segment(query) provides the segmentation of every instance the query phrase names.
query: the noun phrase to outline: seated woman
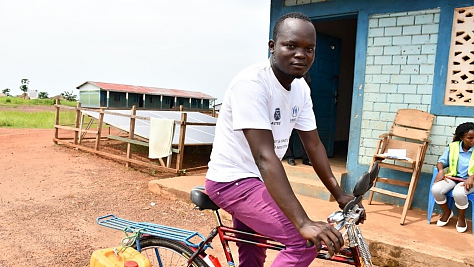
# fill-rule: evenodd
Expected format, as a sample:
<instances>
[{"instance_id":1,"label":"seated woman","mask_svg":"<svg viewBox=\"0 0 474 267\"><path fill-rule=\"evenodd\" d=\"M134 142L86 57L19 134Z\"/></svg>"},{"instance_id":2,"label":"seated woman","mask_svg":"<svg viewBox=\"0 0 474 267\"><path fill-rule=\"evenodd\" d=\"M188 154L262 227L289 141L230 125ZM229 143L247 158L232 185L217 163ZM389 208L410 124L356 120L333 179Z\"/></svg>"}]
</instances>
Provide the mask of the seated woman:
<instances>
[{"instance_id":1,"label":"seated woman","mask_svg":"<svg viewBox=\"0 0 474 267\"><path fill-rule=\"evenodd\" d=\"M436 202L442 208L444 213L437 222L437 226L445 226L453 215L447 203L446 193L453 189L452 193L456 206L459 210L458 220L456 226L457 231L461 233L467 231L467 224L465 218L465 212L469 205L467 195L474 192L473 184L474 176L474 157L473 152L474 148L474 122L467 122L461 124L456 128L453 140L438 161L437 166L438 172L431 190ZM445 175L444 168L449 167Z\"/></svg>"}]
</instances>

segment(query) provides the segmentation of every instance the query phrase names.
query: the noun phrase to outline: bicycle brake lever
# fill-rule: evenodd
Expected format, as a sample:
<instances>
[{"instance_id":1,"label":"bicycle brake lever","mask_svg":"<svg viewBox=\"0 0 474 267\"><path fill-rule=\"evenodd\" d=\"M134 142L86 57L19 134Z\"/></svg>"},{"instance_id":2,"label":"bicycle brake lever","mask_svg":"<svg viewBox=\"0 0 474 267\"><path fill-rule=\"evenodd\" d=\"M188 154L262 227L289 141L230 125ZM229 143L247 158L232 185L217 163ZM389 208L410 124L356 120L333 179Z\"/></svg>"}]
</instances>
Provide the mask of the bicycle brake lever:
<instances>
[{"instance_id":1,"label":"bicycle brake lever","mask_svg":"<svg viewBox=\"0 0 474 267\"><path fill-rule=\"evenodd\" d=\"M349 201L345 206L343 210L343 215L346 216L349 212L356 204L355 199L354 199L350 201Z\"/></svg>"}]
</instances>

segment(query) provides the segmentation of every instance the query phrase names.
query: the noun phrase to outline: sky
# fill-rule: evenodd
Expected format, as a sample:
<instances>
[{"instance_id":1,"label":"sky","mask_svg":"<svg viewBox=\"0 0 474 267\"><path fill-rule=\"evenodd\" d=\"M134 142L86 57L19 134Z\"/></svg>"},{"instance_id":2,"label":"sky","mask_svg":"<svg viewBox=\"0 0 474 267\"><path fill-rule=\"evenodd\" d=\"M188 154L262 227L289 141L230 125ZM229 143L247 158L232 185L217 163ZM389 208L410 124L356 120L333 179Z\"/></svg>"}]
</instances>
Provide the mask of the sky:
<instances>
[{"instance_id":1,"label":"sky","mask_svg":"<svg viewBox=\"0 0 474 267\"><path fill-rule=\"evenodd\" d=\"M221 102L225 91L232 78L244 67L266 59L268 55L270 0L79 0L16 0L0 0L0 77L0 91L9 87L11 96L21 94L20 86L22 78L30 79L29 88L47 93L51 97L67 91L79 95L76 87L87 81L91 81L146 86L202 92L217 98L216 104Z\"/></svg>"}]
</instances>

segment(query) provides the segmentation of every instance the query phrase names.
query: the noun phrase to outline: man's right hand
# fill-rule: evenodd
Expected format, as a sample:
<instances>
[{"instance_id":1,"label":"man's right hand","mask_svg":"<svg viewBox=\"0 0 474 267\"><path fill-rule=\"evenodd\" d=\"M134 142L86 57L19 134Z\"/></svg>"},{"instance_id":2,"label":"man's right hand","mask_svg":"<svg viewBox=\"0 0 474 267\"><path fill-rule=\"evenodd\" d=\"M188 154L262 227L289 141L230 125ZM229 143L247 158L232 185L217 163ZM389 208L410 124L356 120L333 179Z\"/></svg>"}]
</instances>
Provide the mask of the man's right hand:
<instances>
[{"instance_id":1,"label":"man's right hand","mask_svg":"<svg viewBox=\"0 0 474 267\"><path fill-rule=\"evenodd\" d=\"M344 244L344 240L340 232L328 223L321 221L308 221L300 230L301 235L307 240L309 240L314 243L318 252L321 250L321 242L325 243L327 247L329 253L332 257L336 252L337 254Z\"/></svg>"}]
</instances>

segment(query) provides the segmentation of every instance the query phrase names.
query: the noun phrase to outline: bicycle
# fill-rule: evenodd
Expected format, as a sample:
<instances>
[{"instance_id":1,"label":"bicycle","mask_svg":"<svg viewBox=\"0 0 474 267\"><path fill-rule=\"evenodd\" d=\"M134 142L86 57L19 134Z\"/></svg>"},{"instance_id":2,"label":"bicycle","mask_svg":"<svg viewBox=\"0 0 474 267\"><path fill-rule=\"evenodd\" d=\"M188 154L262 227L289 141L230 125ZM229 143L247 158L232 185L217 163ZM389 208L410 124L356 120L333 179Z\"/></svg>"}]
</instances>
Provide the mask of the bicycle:
<instances>
[{"instance_id":1,"label":"bicycle","mask_svg":"<svg viewBox=\"0 0 474 267\"><path fill-rule=\"evenodd\" d=\"M228 242L241 242L278 251L284 249L285 246L263 235L241 231L223 225L219 212L219 207L205 194L204 187L200 186L192 189L190 193L191 199L195 205L195 209L204 210L212 210L216 216L217 226L213 228L207 238L197 232L168 226L143 222L136 222L123 219L111 214L96 218L99 225L135 234L134 236L125 238L127 245L131 246L147 257L154 266L166 267L171 266L221 267L220 263L212 256L205 253L213 239L218 236L223 249L228 266L236 266ZM322 243L322 249L315 258L343 263L355 266L373 266L369 247L363 237L358 224L364 209L357 204L362 200L364 194L373 186L374 180L378 173L378 163L376 162L370 171L363 174L357 182L353 190L353 199L340 211L334 212L328 216L327 221L339 231L346 229L342 234L347 244L336 254L331 257L327 251L326 245ZM256 242L251 240L256 237L266 241L264 242ZM196 243L196 239L201 240Z\"/></svg>"}]
</instances>

